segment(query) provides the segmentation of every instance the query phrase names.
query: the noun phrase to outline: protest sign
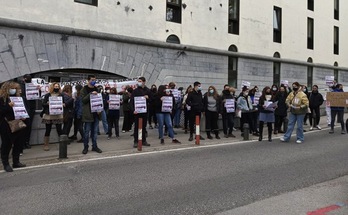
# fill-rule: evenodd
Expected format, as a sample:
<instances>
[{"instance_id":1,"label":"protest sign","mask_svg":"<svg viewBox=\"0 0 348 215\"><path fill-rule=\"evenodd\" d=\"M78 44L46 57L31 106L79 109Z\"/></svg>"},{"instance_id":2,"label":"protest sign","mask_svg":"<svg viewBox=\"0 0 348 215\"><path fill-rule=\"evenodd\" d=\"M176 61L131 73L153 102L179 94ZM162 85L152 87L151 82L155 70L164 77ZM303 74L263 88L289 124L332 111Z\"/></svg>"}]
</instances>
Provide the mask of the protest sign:
<instances>
[{"instance_id":1,"label":"protest sign","mask_svg":"<svg viewBox=\"0 0 348 215\"><path fill-rule=\"evenodd\" d=\"M20 119L29 118L29 116L26 109L24 104L23 99L22 97L10 97L11 102L13 102L14 103L13 110L15 118L16 119Z\"/></svg>"},{"instance_id":2,"label":"protest sign","mask_svg":"<svg viewBox=\"0 0 348 215\"><path fill-rule=\"evenodd\" d=\"M147 113L147 106L146 102L147 102L145 97L144 96L140 96L138 97L134 97L134 103L135 111L138 113Z\"/></svg>"},{"instance_id":3,"label":"protest sign","mask_svg":"<svg viewBox=\"0 0 348 215\"><path fill-rule=\"evenodd\" d=\"M62 96L50 96L49 99L49 114L52 115L58 115L63 114L63 103Z\"/></svg>"},{"instance_id":4,"label":"protest sign","mask_svg":"<svg viewBox=\"0 0 348 215\"><path fill-rule=\"evenodd\" d=\"M29 100L36 100L40 99L40 93L38 87L39 86L37 86L32 83L27 83L25 84L26 88L25 86L26 92L25 91L26 95L26 99Z\"/></svg>"},{"instance_id":5,"label":"protest sign","mask_svg":"<svg viewBox=\"0 0 348 215\"><path fill-rule=\"evenodd\" d=\"M173 108L173 98L169 96L163 96L162 99L163 97L162 104L162 112L171 112Z\"/></svg>"},{"instance_id":6,"label":"protest sign","mask_svg":"<svg viewBox=\"0 0 348 215\"><path fill-rule=\"evenodd\" d=\"M104 109L102 94L100 93L96 94L91 94L90 97L91 112L93 113L96 112L102 112Z\"/></svg>"},{"instance_id":7,"label":"protest sign","mask_svg":"<svg viewBox=\"0 0 348 215\"><path fill-rule=\"evenodd\" d=\"M120 95L110 94L109 95L109 110L120 110L121 98L121 96Z\"/></svg>"},{"instance_id":8,"label":"protest sign","mask_svg":"<svg viewBox=\"0 0 348 215\"><path fill-rule=\"evenodd\" d=\"M326 95L326 99L330 107L348 107L348 92L328 92Z\"/></svg>"},{"instance_id":9,"label":"protest sign","mask_svg":"<svg viewBox=\"0 0 348 215\"><path fill-rule=\"evenodd\" d=\"M334 80L334 76L325 76L325 81L327 86L333 86Z\"/></svg>"},{"instance_id":10,"label":"protest sign","mask_svg":"<svg viewBox=\"0 0 348 215\"><path fill-rule=\"evenodd\" d=\"M226 99L225 105L226 111L227 113L231 113L235 112L235 100L233 99Z\"/></svg>"}]
</instances>

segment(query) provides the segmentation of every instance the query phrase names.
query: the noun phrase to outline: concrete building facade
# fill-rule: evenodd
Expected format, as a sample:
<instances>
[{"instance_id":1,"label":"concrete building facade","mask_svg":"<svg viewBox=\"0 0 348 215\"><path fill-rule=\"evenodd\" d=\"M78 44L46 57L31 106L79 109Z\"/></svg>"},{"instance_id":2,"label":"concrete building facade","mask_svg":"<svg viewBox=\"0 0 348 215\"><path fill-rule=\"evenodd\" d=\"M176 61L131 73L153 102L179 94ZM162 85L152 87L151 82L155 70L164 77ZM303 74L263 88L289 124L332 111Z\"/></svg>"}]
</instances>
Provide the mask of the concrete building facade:
<instances>
[{"instance_id":1,"label":"concrete building facade","mask_svg":"<svg viewBox=\"0 0 348 215\"><path fill-rule=\"evenodd\" d=\"M279 84L281 80L298 81L302 84L325 86L325 76L335 76L339 83L348 84L348 41L343 39L348 37L348 15L342 12L348 10L348 2L339 0L326 1L322 0L294 0L290 1L274 0L205 0L195 1L173 0L59 0L14 0L10 1L0 0L0 74L3 81L17 77L27 73L39 73L53 70L86 69L98 72L103 71L126 78L131 78L142 75L147 78L149 84L160 84L175 81L180 86L185 87L197 80L203 83L203 88L213 85L220 89L227 83L239 88L243 79L261 87L275 83Z\"/></svg>"}]
</instances>

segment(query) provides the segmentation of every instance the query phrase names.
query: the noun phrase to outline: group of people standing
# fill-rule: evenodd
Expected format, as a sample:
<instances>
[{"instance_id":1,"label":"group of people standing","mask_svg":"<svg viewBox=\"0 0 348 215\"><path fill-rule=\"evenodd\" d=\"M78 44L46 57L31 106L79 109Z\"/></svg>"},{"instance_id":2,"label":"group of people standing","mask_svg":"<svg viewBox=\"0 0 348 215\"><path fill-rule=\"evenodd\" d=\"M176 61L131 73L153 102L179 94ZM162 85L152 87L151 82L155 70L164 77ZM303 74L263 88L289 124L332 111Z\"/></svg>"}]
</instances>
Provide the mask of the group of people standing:
<instances>
[{"instance_id":1,"label":"group of people standing","mask_svg":"<svg viewBox=\"0 0 348 215\"><path fill-rule=\"evenodd\" d=\"M99 121L103 121L105 132L108 136L108 140L112 138L112 129L114 128L116 138L120 136L119 121L122 110L124 116L122 132L130 132L133 128L134 148L138 147L139 135L139 122L141 122L142 134L142 146L151 146L147 141L147 124L150 129L157 128L160 143L165 145L165 136L169 135L172 143L182 143L175 138L176 133L174 129L180 127L181 114L184 113L184 131L189 134L188 141L194 141L196 119L201 120L202 114L205 118L205 130L207 139L221 139L218 122L221 115L223 128L223 137L227 138L234 137L235 117L240 118L240 128L242 136L244 132L244 124L249 124L249 133L259 137L259 141L263 140L264 128L267 124L267 140L272 142L272 134L284 133L281 141L289 141L294 128L297 122L297 143L304 142L303 127L304 121L307 116L311 126L310 130L316 128L320 130L319 122L320 118L320 107L324 101L323 97L318 91L318 86L314 85L309 93L306 87L294 82L291 87L280 85L265 86L260 92L257 86L251 89L245 86L241 90L240 94L236 95L236 89L226 84L220 94L214 85L206 88L206 93L202 94L202 86L200 82L195 82L183 92L183 88L178 88L174 82L157 87L153 85L148 89L145 77L138 77L136 87L127 86L123 92L117 92L116 88L101 88L96 86L96 75L89 75L86 86L75 85L76 91L75 95L71 85L65 85L62 90L59 83L52 83L42 101L42 111L40 115L45 126L44 143L43 150L48 151L52 126L54 124L59 138L63 134L68 136L74 124L73 135L68 138L76 141L78 132L82 137L77 141L83 143L83 154L87 154L89 149L89 139L92 139L92 151L103 153L96 143L99 131ZM19 160L19 156L23 148L30 148L30 139L31 127L35 113L35 102L26 98L26 83L31 83L31 75L24 75L22 85L11 81L3 83L0 90L0 132L2 141L1 158L5 170L11 172L13 168L26 167ZM22 97L29 117L23 120L28 128L12 134L7 122L14 119L13 103L10 99L11 96ZM334 124L336 115L342 127L342 134L345 134L343 117L344 107L331 107L331 128L330 133L334 133ZM63 105L63 110L61 114L50 114L50 97L60 97ZM103 102L103 110L96 112L91 111L91 100L94 95L101 95ZM120 95L119 108L111 108L112 95ZM338 84L331 88L335 92L343 92L343 86ZM9 166L9 154L12 147L13 166ZM287 118L288 120L287 129L281 128ZM201 140L206 139L200 135Z\"/></svg>"}]
</instances>

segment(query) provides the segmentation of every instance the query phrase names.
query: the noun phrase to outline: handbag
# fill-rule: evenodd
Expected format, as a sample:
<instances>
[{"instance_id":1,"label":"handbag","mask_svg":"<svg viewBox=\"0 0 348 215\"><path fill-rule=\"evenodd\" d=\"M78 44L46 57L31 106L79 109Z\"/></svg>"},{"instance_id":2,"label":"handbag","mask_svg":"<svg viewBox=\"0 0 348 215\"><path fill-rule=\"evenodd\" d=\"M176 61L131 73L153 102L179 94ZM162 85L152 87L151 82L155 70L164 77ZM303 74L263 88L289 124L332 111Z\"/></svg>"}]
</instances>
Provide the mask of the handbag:
<instances>
[{"instance_id":1,"label":"handbag","mask_svg":"<svg viewBox=\"0 0 348 215\"><path fill-rule=\"evenodd\" d=\"M11 120L10 121L5 118L9 126L12 133L14 133L23 129L27 127L27 126L23 121L19 119Z\"/></svg>"}]
</instances>

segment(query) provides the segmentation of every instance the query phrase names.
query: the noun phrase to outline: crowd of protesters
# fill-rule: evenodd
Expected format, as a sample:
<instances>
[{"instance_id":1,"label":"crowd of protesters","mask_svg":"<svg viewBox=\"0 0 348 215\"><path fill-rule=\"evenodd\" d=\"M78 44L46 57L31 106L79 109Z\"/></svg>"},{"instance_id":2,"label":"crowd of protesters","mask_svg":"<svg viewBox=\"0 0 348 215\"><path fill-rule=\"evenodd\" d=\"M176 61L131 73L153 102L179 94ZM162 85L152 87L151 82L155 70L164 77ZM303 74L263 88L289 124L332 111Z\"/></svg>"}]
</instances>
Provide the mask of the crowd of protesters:
<instances>
[{"instance_id":1,"label":"crowd of protesters","mask_svg":"<svg viewBox=\"0 0 348 215\"><path fill-rule=\"evenodd\" d=\"M205 116L205 131L207 139L235 138L235 118L240 118L239 128L242 136L248 131L253 135L258 136L259 141L263 141L264 129L266 125L267 140L272 142L272 134L284 133L280 140L285 142L289 141L296 124L296 143L303 143L304 139L303 127L308 117L311 131L315 128L321 130L320 124L320 107L324 101L323 96L319 93L317 85L313 85L310 93L305 85L295 82L290 86L282 85L265 86L261 91L257 86L253 87L243 86L240 93L236 95L236 89L226 84L221 92L217 91L217 86L204 86L198 81L187 87L185 91L183 87L179 87L173 82L159 86L153 85L148 89L145 77L138 77L136 87L128 86L121 92L117 92L116 88L97 86L97 77L89 74L86 86L78 85L74 86L76 91L74 94L71 85L65 85L62 89L59 83L52 83L49 88L49 92L43 97L41 117L46 129L43 139L43 150L48 151L52 126L55 125L58 136L67 135L71 141L76 141L83 144L83 154L87 154L89 149L89 141L91 137L92 145L91 150L101 154L102 152L97 143L97 138L100 133L99 128L99 122L101 121L108 140L113 139L113 130L116 138L120 138L120 131L124 133L133 131L133 147L138 148L139 134L138 128L142 127L142 146L150 146L147 140L148 133L146 129L158 129L159 144L165 144L165 136L170 137L172 143L181 143L176 137L175 129L182 128L188 136L188 141L194 141L196 119ZM25 96L26 87L25 83L31 83L31 75L25 75L21 84L10 81L3 84L0 90L0 131L2 143L1 152L1 157L5 172L11 172L13 168L26 167L19 160L19 156L23 149L30 148L30 138L33 119L35 112L35 101L29 100ZM9 96L22 97L29 117L21 120L27 125L25 129L12 133L8 124L8 120L14 120L13 103ZM334 125L336 118L341 124L341 133L345 134L343 115L345 107L330 107L328 117L328 124L331 129L329 133L334 133ZM61 114L50 114L50 97L62 97L63 110ZM101 95L103 103L103 109L97 112L91 112L91 99L92 95ZM120 95L119 108L111 108L113 95ZM343 92L343 85L335 83L329 90L333 92ZM223 136L220 136L220 130L218 124L220 116L222 120L222 126ZM13 145L12 153L13 165L9 166L9 155ZM124 117L121 131L119 124L119 120L122 113ZM244 124L248 125L249 130L244 131ZM287 129L282 125L288 120ZM200 140L205 140L204 136L200 135ZM184 119L181 126L181 114ZM73 135L69 135L73 126ZM136 103L142 99L143 103Z\"/></svg>"}]
</instances>

